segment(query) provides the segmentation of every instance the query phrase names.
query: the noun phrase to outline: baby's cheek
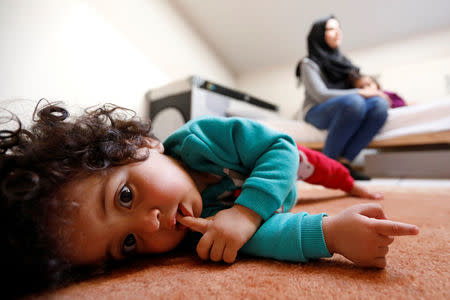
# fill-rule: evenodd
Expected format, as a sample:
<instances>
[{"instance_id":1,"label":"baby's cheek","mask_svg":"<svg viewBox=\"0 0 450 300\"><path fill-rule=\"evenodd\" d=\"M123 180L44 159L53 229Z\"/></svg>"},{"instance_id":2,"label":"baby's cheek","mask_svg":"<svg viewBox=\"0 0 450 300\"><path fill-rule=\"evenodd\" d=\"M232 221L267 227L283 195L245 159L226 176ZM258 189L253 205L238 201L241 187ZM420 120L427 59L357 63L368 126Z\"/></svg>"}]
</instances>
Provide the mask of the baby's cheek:
<instances>
[{"instance_id":1,"label":"baby's cheek","mask_svg":"<svg viewBox=\"0 0 450 300\"><path fill-rule=\"evenodd\" d=\"M146 254L153 253L164 253L174 249L183 240L187 233L187 229L179 229L181 230L167 231L158 235L154 237L150 240L144 242L144 246L140 253Z\"/></svg>"}]
</instances>

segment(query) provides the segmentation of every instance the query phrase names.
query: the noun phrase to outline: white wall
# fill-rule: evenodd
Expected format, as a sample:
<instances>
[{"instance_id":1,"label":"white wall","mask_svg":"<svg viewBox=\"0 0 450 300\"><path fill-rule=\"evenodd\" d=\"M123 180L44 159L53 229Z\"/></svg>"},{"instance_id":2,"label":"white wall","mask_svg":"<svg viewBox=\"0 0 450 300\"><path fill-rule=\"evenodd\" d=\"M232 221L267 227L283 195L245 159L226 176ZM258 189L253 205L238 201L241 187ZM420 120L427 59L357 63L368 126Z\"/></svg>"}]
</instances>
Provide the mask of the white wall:
<instances>
[{"instance_id":1,"label":"white wall","mask_svg":"<svg viewBox=\"0 0 450 300\"><path fill-rule=\"evenodd\" d=\"M1 0L0 8L0 106L14 109L16 99L26 99L26 105L22 105L20 109L30 110L37 99L62 100L70 105L84 107L106 102L110 102L136 110L143 118L147 114L144 96L148 89L194 74L232 87L236 84L231 73L209 47L183 20L173 8L164 0L41 0L37 1L23 0Z\"/></svg>"},{"instance_id":2,"label":"white wall","mask_svg":"<svg viewBox=\"0 0 450 300\"><path fill-rule=\"evenodd\" d=\"M416 36L408 39L393 42L365 49L360 49L345 53L353 62L361 67L362 72L375 75L380 75L380 82L383 88L397 92L410 104L415 104L449 98L450 94L449 82L450 78L450 28L444 30L425 35ZM263 70L257 70L244 74L240 74L237 78L237 85L239 89L244 90L253 95L279 105L281 116L288 118L292 118L300 107L303 100L303 87L297 88L295 76L295 68L298 61L294 61L290 64Z\"/></svg>"},{"instance_id":3,"label":"white wall","mask_svg":"<svg viewBox=\"0 0 450 300\"><path fill-rule=\"evenodd\" d=\"M258 70L254 72L237 75L237 81L238 89L245 91L249 94L272 103L278 106L281 116L292 119L296 115L303 100L303 87L297 88L297 80L295 76L295 69L297 62L292 62L292 64L271 68Z\"/></svg>"}]
</instances>

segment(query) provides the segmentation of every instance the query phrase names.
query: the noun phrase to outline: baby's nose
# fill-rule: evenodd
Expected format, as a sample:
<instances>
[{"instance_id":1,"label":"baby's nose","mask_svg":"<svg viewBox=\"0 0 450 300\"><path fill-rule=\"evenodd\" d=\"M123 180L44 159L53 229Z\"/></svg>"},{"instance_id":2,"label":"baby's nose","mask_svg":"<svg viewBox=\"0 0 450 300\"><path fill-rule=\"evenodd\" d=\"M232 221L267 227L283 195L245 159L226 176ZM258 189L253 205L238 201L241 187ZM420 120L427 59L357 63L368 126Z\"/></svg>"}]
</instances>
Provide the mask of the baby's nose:
<instances>
[{"instance_id":1,"label":"baby's nose","mask_svg":"<svg viewBox=\"0 0 450 300\"><path fill-rule=\"evenodd\" d=\"M139 221L138 225L140 230L144 233L150 233L154 232L158 230L160 226L160 213L159 209L154 208L149 210L149 211L145 213L138 219Z\"/></svg>"}]
</instances>

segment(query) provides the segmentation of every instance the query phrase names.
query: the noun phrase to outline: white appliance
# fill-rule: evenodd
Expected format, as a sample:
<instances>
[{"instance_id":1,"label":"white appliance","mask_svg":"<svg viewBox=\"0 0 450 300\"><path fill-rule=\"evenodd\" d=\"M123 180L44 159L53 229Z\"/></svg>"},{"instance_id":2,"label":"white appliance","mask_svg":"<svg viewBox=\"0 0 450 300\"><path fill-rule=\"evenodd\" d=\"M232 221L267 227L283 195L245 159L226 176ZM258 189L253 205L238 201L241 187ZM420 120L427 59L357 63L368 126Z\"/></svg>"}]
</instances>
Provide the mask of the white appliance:
<instances>
[{"instance_id":1,"label":"white appliance","mask_svg":"<svg viewBox=\"0 0 450 300\"><path fill-rule=\"evenodd\" d=\"M277 115L278 107L272 104L243 93L200 78L196 76L191 76L186 79L173 82L163 86L151 90L145 95L149 105L149 115L152 122L153 132L162 142L174 131L191 119L204 115L230 116L230 111L245 111L250 115L255 118L259 116L270 114Z\"/></svg>"}]
</instances>

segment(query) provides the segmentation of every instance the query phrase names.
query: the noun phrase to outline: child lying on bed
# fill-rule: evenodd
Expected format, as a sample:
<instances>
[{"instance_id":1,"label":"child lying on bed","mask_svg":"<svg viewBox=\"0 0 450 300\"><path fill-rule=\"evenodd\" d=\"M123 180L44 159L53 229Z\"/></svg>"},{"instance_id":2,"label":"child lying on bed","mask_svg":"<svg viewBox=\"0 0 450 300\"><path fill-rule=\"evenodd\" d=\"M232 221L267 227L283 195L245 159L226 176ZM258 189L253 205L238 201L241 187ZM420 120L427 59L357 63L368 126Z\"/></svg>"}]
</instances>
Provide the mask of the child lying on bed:
<instances>
[{"instance_id":1,"label":"child lying on bed","mask_svg":"<svg viewBox=\"0 0 450 300\"><path fill-rule=\"evenodd\" d=\"M374 77L362 74L350 74L350 81L352 82L352 86L359 89L363 89L368 88L379 91L379 95L387 100L391 108L395 108L399 107L406 106L406 103L397 93L389 91L383 90L380 85Z\"/></svg>"},{"instance_id":2,"label":"child lying on bed","mask_svg":"<svg viewBox=\"0 0 450 300\"><path fill-rule=\"evenodd\" d=\"M360 266L385 268L389 244L393 243L393 236L418 234L417 226L387 220L379 203L354 205L335 216L323 214L311 215L305 212L293 214L288 212L297 202L296 181L301 180L343 190L354 196L381 200L382 195L370 192L353 181L346 168L318 152L296 145L291 138L253 121L237 118L206 117L190 121L174 133L162 144L150 132L150 124L133 117L128 110L110 105L88 110L79 119L69 120L67 110L58 104L40 102L33 115L34 125L29 132L19 125L17 130L1 129L1 191L3 230L3 270L9 270L8 281L20 280L21 284L36 285L49 281L75 266L99 265L111 260L120 260L136 254L165 252L173 249L184 239L189 229L203 233L197 245L197 253L203 259L233 263L238 252L296 262L302 262L339 253Z\"/></svg>"}]
</instances>

